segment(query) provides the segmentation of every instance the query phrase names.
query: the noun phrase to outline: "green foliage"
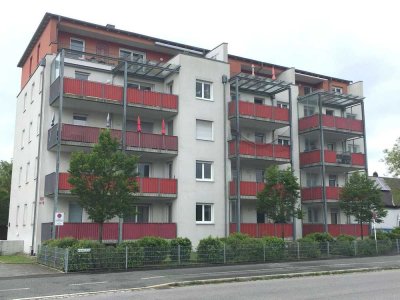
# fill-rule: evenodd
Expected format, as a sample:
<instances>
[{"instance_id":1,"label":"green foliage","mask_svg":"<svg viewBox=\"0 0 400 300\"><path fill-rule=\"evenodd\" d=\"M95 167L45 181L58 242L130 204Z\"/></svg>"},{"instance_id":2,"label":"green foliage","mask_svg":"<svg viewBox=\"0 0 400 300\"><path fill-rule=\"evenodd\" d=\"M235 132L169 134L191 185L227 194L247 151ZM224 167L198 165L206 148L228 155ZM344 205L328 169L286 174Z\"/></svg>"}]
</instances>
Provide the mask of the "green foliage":
<instances>
[{"instance_id":1,"label":"green foliage","mask_svg":"<svg viewBox=\"0 0 400 300\"><path fill-rule=\"evenodd\" d=\"M257 196L257 211L265 213L275 222L278 223L286 223L290 218L298 215L300 210L296 209L296 204L299 197L299 191L300 187L297 179L293 174L292 170L289 168L285 170L281 170L276 166L267 167L265 174L265 187Z\"/></svg>"},{"instance_id":2,"label":"green foliage","mask_svg":"<svg viewBox=\"0 0 400 300\"><path fill-rule=\"evenodd\" d=\"M395 176L399 176L400 174L400 138L398 138L395 143L391 149L386 149L382 152L384 152L384 159L383 159L388 168L389 172L393 174Z\"/></svg>"},{"instance_id":3,"label":"green foliage","mask_svg":"<svg viewBox=\"0 0 400 300\"><path fill-rule=\"evenodd\" d=\"M12 163L10 163L6 161L0 161L0 225L8 225L9 204L10 200L11 179L12 173Z\"/></svg>"},{"instance_id":4,"label":"green foliage","mask_svg":"<svg viewBox=\"0 0 400 300\"><path fill-rule=\"evenodd\" d=\"M173 239L170 242L170 257L171 261L176 262L179 260L178 257L178 246L180 247L179 249L180 261L181 263L188 262L190 259L192 249L192 245L191 241L187 238L183 238L180 237Z\"/></svg>"},{"instance_id":5,"label":"green foliage","mask_svg":"<svg viewBox=\"0 0 400 300\"><path fill-rule=\"evenodd\" d=\"M356 172L352 174L348 181L342 189L340 196L340 208L348 215L353 215L360 224L371 221L372 216L372 212L375 212L377 217L376 222L378 223L382 222L387 213L382 202L380 189L375 185L374 181L368 179L367 175Z\"/></svg>"},{"instance_id":6,"label":"green foliage","mask_svg":"<svg viewBox=\"0 0 400 300\"><path fill-rule=\"evenodd\" d=\"M198 261L204 263L216 264L217 263L223 263L224 261L224 245L221 239L219 238L214 238L210 236L206 238L201 240L200 241L198 247L197 246Z\"/></svg>"},{"instance_id":7,"label":"green foliage","mask_svg":"<svg viewBox=\"0 0 400 300\"><path fill-rule=\"evenodd\" d=\"M342 234L336 237L336 241L349 241L351 242L357 239L354 236Z\"/></svg>"},{"instance_id":8,"label":"green foliage","mask_svg":"<svg viewBox=\"0 0 400 300\"><path fill-rule=\"evenodd\" d=\"M312 233L305 236L304 238L312 240L316 242L333 242L334 240L334 239L329 233L325 233L315 232L316 233Z\"/></svg>"},{"instance_id":9,"label":"green foliage","mask_svg":"<svg viewBox=\"0 0 400 300\"><path fill-rule=\"evenodd\" d=\"M136 173L136 167L137 157L128 155L120 150L118 141L112 138L109 130L103 130L99 137L99 141L90 153L78 152L73 152L71 157L69 174L70 172L69 183L73 186L71 193L79 197L78 202L87 212L90 218L95 222L100 224L99 231L99 241L101 241L103 223L111 219L116 216L123 217L135 214L134 198L133 192L137 190Z\"/></svg>"},{"instance_id":10,"label":"green foliage","mask_svg":"<svg viewBox=\"0 0 400 300\"><path fill-rule=\"evenodd\" d=\"M138 246L143 248L144 254L144 259L143 261L145 265L156 264L161 264L167 257L169 253L169 245L168 241L162 238L156 237L144 237L136 242Z\"/></svg>"},{"instance_id":11,"label":"green foliage","mask_svg":"<svg viewBox=\"0 0 400 300\"><path fill-rule=\"evenodd\" d=\"M263 251L264 244L262 239L252 238L245 234L235 233L224 239L226 250L226 261L230 263L237 262L258 262L264 260Z\"/></svg>"},{"instance_id":12,"label":"green foliage","mask_svg":"<svg viewBox=\"0 0 400 300\"><path fill-rule=\"evenodd\" d=\"M285 256L285 242L281 238L273 237L263 237L262 240L265 245L266 260L269 261L273 261L282 260Z\"/></svg>"},{"instance_id":13,"label":"green foliage","mask_svg":"<svg viewBox=\"0 0 400 300\"><path fill-rule=\"evenodd\" d=\"M60 239L56 239L52 240L52 239L46 241L41 245L45 246L61 248L67 248L75 246L77 243L78 245L78 240L72 237L67 237Z\"/></svg>"},{"instance_id":14,"label":"green foliage","mask_svg":"<svg viewBox=\"0 0 400 300\"><path fill-rule=\"evenodd\" d=\"M305 237L306 238L299 239L298 242L300 245L300 257L303 258L318 258L321 256L320 243L313 240Z\"/></svg>"},{"instance_id":15,"label":"green foliage","mask_svg":"<svg viewBox=\"0 0 400 300\"><path fill-rule=\"evenodd\" d=\"M128 250L128 268L131 268L141 266L144 264L144 248L139 245L137 241L126 241L117 245L117 249L119 253L124 253L126 256L126 250Z\"/></svg>"}]
</instances>

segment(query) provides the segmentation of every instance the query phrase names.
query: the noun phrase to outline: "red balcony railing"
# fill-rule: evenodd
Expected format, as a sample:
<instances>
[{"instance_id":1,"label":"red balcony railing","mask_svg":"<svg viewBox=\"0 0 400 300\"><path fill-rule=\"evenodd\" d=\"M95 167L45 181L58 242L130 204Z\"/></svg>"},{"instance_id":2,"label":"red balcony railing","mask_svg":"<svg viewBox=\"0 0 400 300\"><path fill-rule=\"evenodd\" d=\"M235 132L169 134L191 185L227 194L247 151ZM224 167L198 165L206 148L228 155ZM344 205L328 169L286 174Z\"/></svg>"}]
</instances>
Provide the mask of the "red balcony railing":
<instances>
[{"instance_id":1,"label":"red balcony railing","mask_svg":"<svg viewBox=\"0 0 400 300\"><path fill-rule=\"evenodd\" d=\"M252 142L244 141L240 141L239 148L239 154L242 155L252 156L258 158L273 158L286 159L290 159L290 147L281 145L271 144L261 144ZM236 155L235 146L235 141L229 141L229 155Z\"/></svg>"},{"instance_id":2,"label":"red balcony railing","mask_svg":"<svg viewBox=\"0 0 400 300\"><path fill-rule=\"evenodd\" d=\"M249 182L241 181L240 184L240 192L241 196L257 196L258 192L262 191L266 185L262 182ZM230 185L230 196L236 196L236 182L231 180Z\"/></svg>"},{"instance_id":3,"label":"red balcony railing","mask_svg":"<svg viewBox=\"0 0 400 300\"><path fill-rule=\"evenodd\" d=\"M122 103L123 95L123 87L121 86L101 83L91 81L68 78L64 78L64 93L80 97L89 97L102 99ZM176 110L178 109L178 96L156 92L148 91L144 91L132 88L127 88L127 104L140 105L154 108L158 108Z\"/></svg>"},{"instance_id":4,"label":"red balcony railing","mask_svg":"<svg viewBox=\"0 0 400 300\"><path fill-rule=\"evenodd\" d=\"M361 228L359 224L328 224L328 232L333 236L337 236L343 234L359 237L361 236ZM304 236L311 233L320 232L324 232L324 225L322 224L303 224L303 236ZM363 235L366 236L369 234L369 227L367 224L363 224Z\"/></svg>"},{"instance_id":5,"label":"red balcony railing","mask_svg":"<svg viewBox=\"0 0 400 300\"><path fill-rule=\"evenodd\" d=\"M302 188L301 191L301 197L302 201L318 200L322 201L322 187L310 187L306 188ZM326 198L329 200L339 200L339 196L341 189L340 187L331 187L327 186L325 192L326 190Z\"/></svg>"},{"instance_id":6,"label":"red balcony railing","mask_svg":"<svg viewBox=\"0 0 400 300\"><path fill-rule=\"evenodd\" d=\"M126 141L127 147L159 150L176 151L178 150L178 139L176 136L148 133L143 133L127 131L126 136ZM103 128L67 124L63 124L61 138L62 141L67 141L92 144L98 142L98 138L102 129ZM111 130L112 137L121 138L121 130Z\"/></svg>"},{"instance_id":7,"label":"red balcony railing","mask_svg":"<svg viewBox=\"0 0 400 300\"><path fill-rule=\"evenodd\" d=\"M154 236L169 239L176 238L177 234L177 227L176 223L123 223L123 231L122 240L130 240L142 238L148 236ZM97 240L98 238L99 224L95 223L66 223L62 226L58 226L57 231L57 238L72 237L78 239L84 239ZM118 240L118 223L105 223L103 227L103 240L109 240L113 241ZM41 226L47 226L52 223L45 223Z\"/></svg>"},{"instance_id":8,"label":"red balcony railing","mask_svg":"<svg viewBox=\"0 0 400 300\"><path fill-rule=\"evenodd\" d=\"M177 195L177 179L153 178L137 178L138 186L138 193L146 196L146 194L169 195ZM68 183L69 173L59 173L59 191L67 191L71 190L72 186ZM45 186L46 194L51 194L54 192L55 176L55 172L46 176L45 182Z\"/></svg>"},{"instance_id":9,"label":"red balcony railing","mask_svg":"<svg viewBox=\"0 0 400 300\"><path fill-rule=\"evenodd\" d=\"M241 232L249 235L252 237L258 237L269 236L282 237L282 230L285 238L289 238L293 236L293 224L286 224L264 223L241 223ZM236 224L231 222L230 227L230 232L231 234L236 232Z\"/></svg>"},{"instance_id":10,"label":"red balcony railing","mask_svg":"<svg viewBox=\"0 0 400 300\"><path fill-rule=\"evenodd\" d=\"M361 120L339 117L327 115L322 115L322 121L323 127L331 129L348 131L358 133L363 133L363 124ZM299 119L299 132L312 129L319 127L319 115L315 115L309 116Z\"/></svg>"},{"instance_id":11,"label":"red balcony railing","mask_svg":"<svg viewBox=\"0 0 400 300\"><path fill-rule=\"evenodd\" d=\"M251 102L239 101L239 115L244 116L263 119L274 121L289 122L289 111L288 109L265 105L252 103ZM236 115L235 102L231 101L229 104L229 117L232 117Z\"/></svg>"},{"instance_id":12,"label":"red balcony railing","mask_svg":"<svg viewBox=\"0 0 400 300\"><path fill-rule=\"evenodd\" d=\"M365 166L365 155L361 153L339 153L334 151L328 150L324 150L325 163L332 164L337 164L353 166ZM312 151L300 153L300 165L303 166L313 164L317 164L321 162L321 155L320 150L312 150Z\"/></svg>"}]
</instances>

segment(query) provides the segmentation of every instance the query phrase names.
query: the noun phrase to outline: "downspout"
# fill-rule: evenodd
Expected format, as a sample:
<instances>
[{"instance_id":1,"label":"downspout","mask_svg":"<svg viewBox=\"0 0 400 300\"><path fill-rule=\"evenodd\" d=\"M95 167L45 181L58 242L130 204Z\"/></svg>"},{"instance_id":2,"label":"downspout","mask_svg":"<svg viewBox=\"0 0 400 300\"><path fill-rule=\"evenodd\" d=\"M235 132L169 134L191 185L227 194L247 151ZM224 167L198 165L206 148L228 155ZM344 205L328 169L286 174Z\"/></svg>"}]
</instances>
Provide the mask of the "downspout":
<instances>
[{"instance_id":1,"label":"downspout","mask_svg":"<svg viewBox=\"0 0 400 300\"><path fill-rule=\"evenodd\" d=\"M240 182L240 176L241 178L240 169L240 131L239 108L239 80L240 79L236 78L235 85L236 101L235 105L236 121L236 136L235 143L236 165L236 176L237 174L236 183L236 187L237 211L236 215L237 219L237 226L236 231L240 233L241 231L241 215Z\"/></svg>"},{"instance_id":2,"label":"downspout","mask_svg":"<svg viewBox=\"0 0 400 300\"><path fill-rule=\"evenodd\" d=\"M229 233L229 203L227 187L228 187L227 182L227 132L226 128L227 124L227 115L226 94L226 84L228 81L228 79L226 75L222 75L223 91L223 109L224 113L223 118L223 132L224 154L224 191L225 213L225 237L228 237Z\"/></svg>"},{"instance_id":3,"label":"downspout","mask_svg":"<svg viewBox=\"0 0 400 300\"><path fill-rule=\"evenodd\" d=\"M37 215L38 192L39 186L38 181L39 183L39 176L40 154L41 148L42 126L43 111L44 89L44 75L46 63L46 59L44 58L40 61L39 66L43 67L41 77L41 102L40 107L39 128L39 132L37 152L36 173L35 193L33 223L32 239L31 246L31 256L35 255L34 254L34 249L36 229Z\"/></svg>"},{"instance_id":4,"label":"downspout","mask_svg":"<svg viewBox=\"0 0 400 300\"><path fill-rule=\"evenodd\" d=\"M63 93L64 87L63 89L64 69L64 59L65 51L63 48L60 53L60 88L59 105L57 131L57 144L56 167L56 173L55 184L54 199L53 214L52 239L56 238L55 215L58 209L59 187L60 159L61 147L62 125L63 101Z\"/></svg>"}]
</instances>

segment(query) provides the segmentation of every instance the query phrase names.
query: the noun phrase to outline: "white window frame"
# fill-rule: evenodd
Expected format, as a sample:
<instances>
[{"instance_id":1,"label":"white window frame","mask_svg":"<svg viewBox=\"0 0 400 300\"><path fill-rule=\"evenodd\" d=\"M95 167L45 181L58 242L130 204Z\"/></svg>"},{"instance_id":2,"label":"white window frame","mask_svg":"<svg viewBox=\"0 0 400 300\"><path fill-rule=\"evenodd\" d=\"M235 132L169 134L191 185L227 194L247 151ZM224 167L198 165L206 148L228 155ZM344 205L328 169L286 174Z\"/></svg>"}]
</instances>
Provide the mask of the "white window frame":
<instances>
[{"instance_id":1,"label":"white window frame","mask_svg":"<svg viewBox=\"0 0 400 300\"><path fill-rule=\"evenodd\" d=\"M214 224L214 204L212 203L196 203L196 215L195 213L196 224ZM204 220L205 216L205 206L210 206L211 210L211 220L207 221ZM200 221L197 220L197 206L201 206L202 208L202 220Z\"/></svg>"},{"instance_id":2,"label":"white window frame","mask_svg":"<svg viewBox=\"0 0 400 300\"><path fill-rule=\"evenodd\" d=\"M27 92L25 92L23 100L23 114L26 110L26 106L27 96Z\"/></svg>"},{"instance_id":3,"label":"white window frame","mask_svg":"<svg viewBox=\"0 0 400 300\"><path fill-rule=\"evenodd\" d=\"M343 92L343 88L334 86L332 86L331 89L332 92L337 93L338 93L342 94Z\"/></svg>"},{"instance_id":4,"label":"white window frame","mask_svg":"<svg viewBox=\"0 0 400 300\"><path fill-rule=\"evenodd\" d=\"M357 114L351 113L346 113L346 118L348 119L352 119L356 120L357 118Z\"/></svg>"},{"instance_id":5,"label":"white window frame","mask_svg":"<svg viewBox=\"0 0 400 300\"><path fill-rule=\"evenodd\" d=\"M40 125L41 117L40 112L37 117L37 122L36 131L37 129L36 135L39 136L40 132Z\"/></svg>"},{"instance_id":6,"label":"white window frame","mask_svg":"<svg viewBox=\"0 0 400 300\"><path fill-rule=\"evenodd\" d=\"M38 156L36 156L35 159L34 169L34 173L32 174L34 174L33 179L36 180L38 175L37 169L38 165Z\"/></svg>"},{"instance_id":7,"label":"white window frame","mask_svg":"<svg viewBox=\"0 0 400 300\"><path fill-rule=\"evenodd\" d=\"M303 109L304 117L312 116L316 114L315 109L315 107L313 106L308 105L304 105ZM307 114L304 112L308 111L311 112L311 109L313 113L311 114Z\"/></svg>"},{"instance_id":8,"label":"white window frame","mask_svg":"<svg viewBox=\"0 0 400 300\"><path fill-rule=\"evenodd\" d=\"M277 143L279 145L286 146L290 146L290 138L286 136L278 136ZM287 144L285 142L286 140Z\"/></svg>"},{"instance_id":9,"label":"white window frame","mask_svg":"<svg viewBox=\"0 0 400 300\"><path fill-rule=\"evenodd\" d=\"M209 101L213 101L213 83L211 82L197 79L196 81L195 90L195 94L197 99ZM210 98L205 98L204 95L204 85L206 84L210 85ZM197 96L197 84L200 83L201 85L201 96Z\"/></svg>"},{"instance_id":10,"label":"white window frame","mask_svg":"<svg viewBox=\"0 0 400 300\"><path fill-rule=\"evenodd\" d=\"M253 103L255 104L264 105L265 103L265 98L259 97L254 97ZM261 103L256 103L256 101L260 101L261 99Z\"/></svg>"},{"instance_id":11,"label":"white window frame","mask_svg":"<svg viewBox=\"0 0 400 300\"><path fill-rule=\"evenodd\" d=\"M19 169L19 173L18 182L19 187L21 187L22 177L22 165Z\"/></svg>"},{"instance_id":12,"label":"white window frame","mask_svg":"<svg viewBox=\"0 0 400 300\"><path fill-rule=\"evenodd\" d=\"M360 146L361 145L353 144L347 144L347 151L351 153L361 153Z\"/></svg>"},{"instance_id":13,"label":"white window frame","mask_svg":"<svg viewBox=\"0 0 400 300\"><path fill-rule=\"evenodd\" d=\"M75 79L84 81L88 81L89 79L90 73L86 72L79 71L75 71L74 73ZM77 75L84 76L87 78L85 79L77 78Z\"/></svg>"},{"instance_id":14,"label":"white window frame","mask_svg":"<svg viewBox=\"0 0 400 300\"><path fill-rule=\"evenodd\" d=\"M26 226L27 210L27 205L25 202L23 212L23 216L22 225L25 226Z\"/></svg>"},{"instance_id":15,"label":"white window frame","mask_svg":"<svg viewBox=\"0 0 400 300\"><path fill-rule=\"evenodd\" d=\"M279 108L288 109L289 107L289 103L283 102L277 102L277 107Z\"/></svg>"},{"instance_id":16,"label":"white window frame","mask_svg":"<svg viewBox=\"0 0 400 300\"><path fill-rule=\"evenodd\" d=\"M29 182L29 176L30 162L27 162L26 167L26 172L25 176L26 174L25 183L28 184Z\"/></svg>"},{"instance_id":17,"label":"white window frame","mask_svg":"<svg viewBox=\"0 0 400 300\"><path fill-rule=\"evenodd\" d=\"M31 86L31 92L30 96L31 100L30 103L32 104L34 101L34 96L35 86L35 82L33 82Z\"/></svg>"},{"instance_id":18,"label":"white window frame","mask_svg":"<svg viewBox=\"0 0 400 300\"><path fill-rule=\"evenodd\" d=\"M196 181L206 181L210 182L214 180L213 178L214 176L213 166L213 162L209 161L196 161L195 174L196 172ZM210 166L210 173L211 178L205 178L204 175L204 166L207 164L211 165ZM197 164L201 164L202 166L202 176L201 178L197 178Z\"/></svg>"},{"instance_id":19,"label":"white window frame","mask_svg":"<svg viewBox=\"0 0 400 300\"><path fill-rule=\"evenodd\" d=\"M29 144L32 140L32 130L33 124L32 120L29 124L28 131L28 142Z\"/></svg>"},{"instance_id":20,"label":"white window frame","mask_svg":"<svg viewBox=\"0 0 400 300\"><path fill-rule=\"evenodd\" d=\"M153 84L140 82L134 81L129 81L128 83L128 88L132 88L140 90L145 91L147 90L152 91L154 90L154 86ZM137 85L137 88L130 86L129 85Z\"/></svg>"},{"instance_id":21,"label":"white window frame","mask_svg":"<svg viewBox=\"0 0 400 300\"><path fill-rule=\"evenodd\" d=\"M18 204L16 212L16 226L18 226L19 216L20 207Z\"/></svg>"},{"instance_id":22,"label":"white window frame","mask_svg":"<svg viewBox=\"0 0 400 300\"><path fill-rule=\"evenodd\" d=\"M77 41L82 42L83 46L83 48L81 52L85 52L86 45L85 44L85 40L73 37L71 37L70 40L70 49L73 50L72 47L72 42L73 40ZM78 56L77 54L76 58L82 58L80 59L84 58L84 56L82 53L81 56ZM74 58L74 53L73 56Z\"/></svg>"},{"instance_id":23,"label":"white window frame","mask_svg":"<svg viewBox=\"0 0 400 300\"><path fill-rule=\"evenodd\" d=\"M25 133L25 129L22 130L21 139L21 149L24 149L24 143Z\"/></svg>"},{"instance_id":24,"label":"white window frame","mask_svg":"<svg viewBox=\"0 0 400 300\"><path fill-rule=\"evenodd\" d=\"M308 95L312 93L314 90L315 89L311 86L309 86L305 85L304 87L303 85L303 89L304 95ZM309 89L309 93L306 93L306 90L304 89L308 88Z\"/></svg>"},{"instance_id":25,"label":"white window frame","mask_svg":"<svg viewBox=\"0 0 400 300\"><path fill-rule=\"evenodd\" d=\"M196 138L197 140L210 141L214 141L214 123L213 121L198 119L196 119ZM212 137L208 138L199 137L198 133L198 124L201 123L201 122L209 124L211 124L211 136Z\"/></svg>"},{"instance_id":26,"label":"white window frame","mask_svg":"<svg viewBox=\"0 0 400 300\"><path fill-rule=\"evenodd\" d=\"M80 126L85 126L87 125L87 121L88 117L86 114L78 114L74 113L73 115L72 122L73 120L73 125ZM83 120L75 119L75 117L81 118L85 118L84 122ZM82 124L75 124L75 121L80 122L82 122Z\"/></svg>"}]
</instances>

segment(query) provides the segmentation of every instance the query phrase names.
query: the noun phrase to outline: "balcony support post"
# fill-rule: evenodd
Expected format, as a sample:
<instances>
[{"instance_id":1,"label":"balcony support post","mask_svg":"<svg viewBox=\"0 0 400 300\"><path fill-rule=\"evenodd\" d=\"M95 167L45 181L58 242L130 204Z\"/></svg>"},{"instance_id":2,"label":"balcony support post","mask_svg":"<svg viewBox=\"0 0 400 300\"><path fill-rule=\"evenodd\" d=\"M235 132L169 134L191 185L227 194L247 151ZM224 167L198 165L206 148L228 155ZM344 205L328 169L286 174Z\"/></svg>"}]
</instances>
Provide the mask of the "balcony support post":
<instances>
[{"instance_id":1,"label":"balcony support post","mask_svg":"<svg viewBox=\"0 0 400 300\"><path fill-rule=\"evenodd\" d=\"M123 112L122 133L122 151L125 152L126 150L126 129L127 109L127 72L128 68L126 60L124 63L124 76L123 97ZM122 243L123 233L123 218L119 216L118 229L118 244Z\"/></svg>"},{"instance_id":2,"label":"balcony support post","mask_svg":"<svg viewBox=\"0 0 400 300\"><path fill-rule=\"evenodd\" d=\"M365 114L364 103L362 100L361 105L362 115L363 133L364 152L364 156L365 170L367 177L368 175L368 171L367 154L367 150L366 135L365 118Z\"/></svg>"},{"instance_id":3,"label":"balcony support post","mask_svg":"<svg viewBox=\"0 0 400 300\"><path fill-rule=\"evenodd\" d=\"M321 169L322 191L323 208L324 224L324 233L328 233L327 211L326 187L325 180L325 176L326 170L325 165L324 144L324 136L322 118L322 101L320 93L318 96L319 115L319 119L320 141L320 146L321 150L320 154L321 160Z\"/></svg>"},{"instance_id":4,"label":"balcony support post","mask_svg":"<svg viewBox=\"0 0 400 300\"><path fill-rule=\"evenodd\" d=\"M293 132L292 119L293 115L292 104L292 91L290 85L288 89L289 110L289 124L290 146L289 144L290 150L289 149L290 158L290 162L291 170L294 174L295 167L294 169L294 163L293 159L294 155L293 148ZM297 237L297 227L296 229L297 217L293 215L293 225L292 223L293 231L293 240L296 241ZM300 200L300 208L301 206L301 199L296 200L299 202Z\"/></svg>"},{"instance_id":5,"label":"balcony support post","mask_svg":"<svg viewBox=\"0 0 400 300\"><path fill-rule=\"evenodd\" d=\"M64 92L63 94L64 87L63 89L64 83L64 63L65 51L63 48L60 53L60 83L59 88L60 86L59 107L58 111L57 140L56 166L56 174L54 192L53 218L52 233L52 239L56 238L55 216L58 209L59 187L60 160L61 147L62 127L63 100Z\"/></svg>"},{"instance_id":6,"label":"balcony support post","mask_svg":"<svg viewBox=\"0 0 400 300\"><path fill-rule=\"evenodd\" d=\"M237 217L236 215L237 225L237 232L241 233L241 217L240 219L241 214L240 187L240 152L239 154L240 148L240 130L239 107L239 81L238 77L236 77L235 81L235 90L236 96L235 94L236 99L235 103L236 115L236 131L235 144L236 166L236 193L237 201L236 203L237 207L236 211Z\"/></svg>"}]
</instances>

